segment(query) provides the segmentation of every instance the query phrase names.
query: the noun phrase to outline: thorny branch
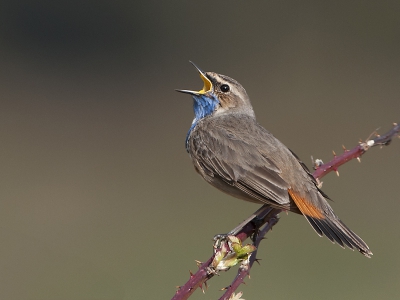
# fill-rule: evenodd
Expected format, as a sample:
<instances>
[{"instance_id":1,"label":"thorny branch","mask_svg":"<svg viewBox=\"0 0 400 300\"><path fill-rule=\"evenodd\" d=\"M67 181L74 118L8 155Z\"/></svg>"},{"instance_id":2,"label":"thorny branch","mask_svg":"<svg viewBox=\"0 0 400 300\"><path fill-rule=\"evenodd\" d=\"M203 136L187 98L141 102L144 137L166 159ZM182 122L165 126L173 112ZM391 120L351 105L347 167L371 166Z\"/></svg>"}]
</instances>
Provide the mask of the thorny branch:
<instances>
[{"instance_id":1,"label":"thorny branch","mask_svg":"<svg viewBox=\"0 0 400 300\"><path fill-rule=\"evenodd\" d=\"M372 147L377 146L381 146L389 145L393 137L399 135L400 129L400 124L394 123L392 129L383 135L379 135L375 133L376 137L373 139L368 140L364 142L360 142L357 146L350 150L348 150L343 147L344 153L338 156L334 152L334 159L324 165L321 160L315 160L315 171L312 175L317 179L321 178L330 172L333 171L337 172L338 167L352 159L357 158L360 162L360 157L368 150Z\"/></svg>"},{"instance_id":2,"label":"thorny branch","mask_svg":"<svg viewBox=\"0 0 400 300\"><path fill-rule=\"evenodd\" d=\"M392 129L383 135L379 135L375 133L376 137L360 143L352 149L348 150L343 147L344 151L341 155L334 154L334 159L325 164L319 159L315 160L315 169L313 176L318 180L327 174L332 171L338 172L338 168L345 163L355 158L360 161L360 157L368 150L372 147L389 145L395 135L400 137L400 124L394 123ZM279 220L278 214L282 211L280 209L276 209L265 206L263 206L228 234L234 234L242 242L253 235L254 238L253 243L258 249L259 244L266 234ZM214 255L203 263L197 262L199 269L195 274L190 273L190 279L184 285L179 287L172 300L181 300L188 299L199 286L204 291L204 287L207 287L207 281L218 273L210 268L215 256L216 250L214 250ZM242 263L235 278L229 287L224 288L225 292L219 300L228 300L234 292L249 274L250 270L256 259L256 249L252 254L246 264ZM254 234L257 229L257 235ZM257 220L257 222L252 221Z\"/></svg>"}]
</instances>

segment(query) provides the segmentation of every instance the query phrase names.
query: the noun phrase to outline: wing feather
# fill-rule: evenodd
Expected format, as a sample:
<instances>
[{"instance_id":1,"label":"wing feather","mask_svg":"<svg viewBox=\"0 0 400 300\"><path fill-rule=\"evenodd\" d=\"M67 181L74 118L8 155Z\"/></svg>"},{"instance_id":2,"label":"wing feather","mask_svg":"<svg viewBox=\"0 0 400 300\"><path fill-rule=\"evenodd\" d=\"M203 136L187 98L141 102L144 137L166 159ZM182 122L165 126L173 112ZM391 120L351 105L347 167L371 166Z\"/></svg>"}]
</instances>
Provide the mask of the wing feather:
<instances>
[{"instance_id":1,"label":"wing feather","mask_svg":"<svg viewBox=\"0 0 400 300\"><path fill-rule=\"evenodd\" d=\"M202 167L201 174L209 176L206 180L212 184L220 179L242 191L250 197L262 202L269 203L273 202L286 208L290 201L287 190L290 186L281 176L282 171L266 152L267 145L264 145L264 149L257 144L252 143L249 134L231 133L228 126L213 126L212 130L207 130L207 128L199 129L195 128L189 139L189 152L193 160Z\"/></svg>"}]
</instances>

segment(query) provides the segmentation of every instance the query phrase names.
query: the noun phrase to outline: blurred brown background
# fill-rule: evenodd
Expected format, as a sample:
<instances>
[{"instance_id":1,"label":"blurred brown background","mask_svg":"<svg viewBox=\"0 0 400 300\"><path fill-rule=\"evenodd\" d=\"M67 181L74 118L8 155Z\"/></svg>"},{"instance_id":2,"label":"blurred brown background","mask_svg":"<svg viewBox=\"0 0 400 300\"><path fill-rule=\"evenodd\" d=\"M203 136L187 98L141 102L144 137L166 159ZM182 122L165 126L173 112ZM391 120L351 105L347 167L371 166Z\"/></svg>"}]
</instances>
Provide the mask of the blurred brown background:
<instances>
[{"instance_id":1,"label":"blurred brown background","mask_svg":"<svg viewBox=\"0 0 400 300\"><path fill-rule=\"evenodd\" d=\"M249 93L259 121L292 149L310 166L310 155L328 161L333 149L340 153L342 144L351 147L378 127L384 132L400 119L400 1L103 1L2 1L0 14L0 299L16 300L95 299L171 299L177 286L188 280L189 270L196 270L195 259L204 260L211 256L212 235L230 230L259 206L226 196L205 183L197 176L185 151L184 141L193 117L191 97L175 93L174 88L201 89L202 83L188 59L192 60L205 70L229 75L242 83ZM332 244L325 238L319 238L303 218L294 214L285 215L263 243L259 255L261 266L255 266L246 286L241 286L246 299L398 299L400 276L399 192L400 140L395 140L389 148L371 150L359 165L355 160L341 168L339 179L332 173L325 178L324 191L336 201L332 204L339 217L368 243L374 253L372 260ZM236 269L210 281L209 291L204 295L199 291L190 299L215 299L222 293L218 290L232 282Z\"/></svg>"}]
</instances>

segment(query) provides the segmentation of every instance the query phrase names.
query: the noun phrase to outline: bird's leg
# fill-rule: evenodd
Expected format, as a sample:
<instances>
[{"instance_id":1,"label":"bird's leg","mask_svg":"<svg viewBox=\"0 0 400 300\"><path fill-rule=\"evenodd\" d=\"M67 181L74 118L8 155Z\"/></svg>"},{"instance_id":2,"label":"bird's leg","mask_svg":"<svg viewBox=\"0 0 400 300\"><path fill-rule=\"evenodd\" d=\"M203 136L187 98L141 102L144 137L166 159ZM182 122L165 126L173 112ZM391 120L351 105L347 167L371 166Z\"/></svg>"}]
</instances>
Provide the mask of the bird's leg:
<instances>
[{"instance_id":1,"label":"bird's leg","mask_svg":"<svg viewBox=\"0 0 400 300\"><path fill-rule=\"evenodd\" d=\"M265 204L261 207L255 212L228 233L230 235L237 235L245 226L251 222L255 222L255 226L260 221L259 220L264 218L266 214L270 211L271 207L269 207L269 206ZM257 226L254 227L258 228L257 227Z\"/></svg>"},{"instance_id":2,"label":"bird's leg","mask_svg":"<svg viewBox=\"0 0 400 300\"><path fill-rule=\"evenodd\" d=\"M251 223L255 226L252 227L255 227L255 231L258 231L258 229L262 223L262 222L265 217L272 209L269 205L264 205L261 207L255 212L237 226L229 232L226 234L219 234L215 235L213 239L214 241L214 253L216 248L217 249L221 248L222 243L223 244L227 242L228 236L236 236L244 227L250 223Z\"/></svg>"},{"instance_id":3,"label":"bird's leg","mask_svg":"<svg viewBox=\"0 0 400 300\"><path fill-rule=\"evenodd\" d=\"M254 227L255 227L254 232L250 237L253 242L253 245L256 244L257 239L260 229L260 227L264 224L263 219L264 221L264 217L258 216L258 215L254 217L254 218L251 222L253 223Z\"/></svg>"}]
</instances>

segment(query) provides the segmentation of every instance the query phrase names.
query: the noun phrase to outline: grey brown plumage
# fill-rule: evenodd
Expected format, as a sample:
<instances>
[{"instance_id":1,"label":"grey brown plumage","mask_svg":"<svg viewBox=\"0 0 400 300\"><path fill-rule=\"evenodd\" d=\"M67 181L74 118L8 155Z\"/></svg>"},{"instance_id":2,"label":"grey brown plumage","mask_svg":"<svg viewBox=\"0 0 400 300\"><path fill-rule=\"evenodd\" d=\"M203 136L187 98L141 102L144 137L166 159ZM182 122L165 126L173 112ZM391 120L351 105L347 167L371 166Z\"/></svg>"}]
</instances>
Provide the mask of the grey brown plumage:
<instances>
[{"instance_id":1,"label":"grey brown plumage","mask_svg":"<svg viewBox=\"0 0 400 300\"><path fill-rule=\"evenodd\" d=\"M368 257L372 254L365 242L347 227L335 214L326 200L327 196L318 188L314 178L302 162L284 145L269 132L256 122L255 116L247 94L243 87L236 81L226 76L210 72L205 73L198 69L205 85L202 91L197 92L184 90L183 92L192 94L194 99L195 119L189 132L186 142L186 147L197 172L210 184L228 194L240 199L257 203L267 204L274 207L304 215L313 228L320 236L324 235L341 246L357 250Z\"/></svg>"}]
</instances>

